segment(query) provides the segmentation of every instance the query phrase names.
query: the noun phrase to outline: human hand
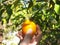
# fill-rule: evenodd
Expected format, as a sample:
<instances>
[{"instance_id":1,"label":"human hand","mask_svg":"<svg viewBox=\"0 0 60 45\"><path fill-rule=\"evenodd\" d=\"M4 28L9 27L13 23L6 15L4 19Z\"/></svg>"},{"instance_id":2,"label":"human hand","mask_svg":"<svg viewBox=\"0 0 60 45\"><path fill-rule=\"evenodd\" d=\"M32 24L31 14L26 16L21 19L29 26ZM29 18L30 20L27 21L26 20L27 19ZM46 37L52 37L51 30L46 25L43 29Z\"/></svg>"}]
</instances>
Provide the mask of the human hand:
<instances>
[{"instance_id":1,"label":"human hand","mask_svg":"<svg viewBox=\"0 0 60 45\"><path fill-rule=\"evenodd\" d=\"M35 35L33 35L33 37L29 35L31 34L28 34L24 36L22 33L22 31L19 31L17 35L20 39L20 45L38 45L40 40L41 40L42 34L41 30L38 24L37 27L37 31Z\"/></svg>"}]
</instances>

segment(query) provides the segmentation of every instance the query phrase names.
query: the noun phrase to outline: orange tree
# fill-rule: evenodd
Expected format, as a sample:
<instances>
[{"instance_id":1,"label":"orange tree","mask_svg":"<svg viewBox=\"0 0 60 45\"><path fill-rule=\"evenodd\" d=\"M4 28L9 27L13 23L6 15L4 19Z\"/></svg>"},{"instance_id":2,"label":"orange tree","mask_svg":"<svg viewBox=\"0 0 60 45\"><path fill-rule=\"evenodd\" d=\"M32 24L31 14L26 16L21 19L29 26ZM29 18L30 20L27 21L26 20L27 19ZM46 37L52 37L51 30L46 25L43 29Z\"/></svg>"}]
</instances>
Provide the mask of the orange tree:
<instances>
[{"instance_id":1,"label":"orange tree","mask_svg":"<svg viewBox=\"0 0 60 45\"><path fill-rule=\"evenodd\" d=\"M0 21L4 28L2 29L4 29L4 33L6 33L10 31L17 31L21 29L21 25L23 22L25 18L30 18L31 19L36 23L40 25L43 35L41 42L40 40L40 45L48 45L46 44L51 45L59 45L60 43L60 35L59 37L60 33L59 30L60 32L60 0L0 0Z\"/></svg>"}]
</instances>

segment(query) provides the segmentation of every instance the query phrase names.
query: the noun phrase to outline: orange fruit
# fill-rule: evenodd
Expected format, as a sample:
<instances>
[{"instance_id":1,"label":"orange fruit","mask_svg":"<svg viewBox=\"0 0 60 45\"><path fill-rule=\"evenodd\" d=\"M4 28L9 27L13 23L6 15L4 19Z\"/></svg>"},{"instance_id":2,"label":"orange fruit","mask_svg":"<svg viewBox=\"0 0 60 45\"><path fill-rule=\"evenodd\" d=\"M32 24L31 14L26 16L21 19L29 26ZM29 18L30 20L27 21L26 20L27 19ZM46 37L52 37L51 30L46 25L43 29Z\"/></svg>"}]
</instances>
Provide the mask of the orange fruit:
<instances>
[{"instance_id":1,"label":"orange fruit","mask_svg":"<svg viewBox=\"0 0 60 45\"><path fill-rule=\"evenodd\" d=\"M22 25L22 32L24 35L28 33L32 35L34 35L36 32L36 25L33 21L27 20L26 19Z\"/></svg>"}]
</instances>

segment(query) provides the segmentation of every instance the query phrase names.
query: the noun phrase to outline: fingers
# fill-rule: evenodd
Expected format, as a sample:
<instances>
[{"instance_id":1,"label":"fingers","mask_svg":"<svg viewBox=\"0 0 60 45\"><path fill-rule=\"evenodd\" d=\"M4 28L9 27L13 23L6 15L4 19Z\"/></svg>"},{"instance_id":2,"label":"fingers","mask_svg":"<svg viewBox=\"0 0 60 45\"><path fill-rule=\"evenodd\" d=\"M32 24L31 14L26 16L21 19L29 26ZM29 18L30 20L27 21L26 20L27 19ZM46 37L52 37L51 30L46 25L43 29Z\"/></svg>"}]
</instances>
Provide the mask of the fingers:
<instances>
[{"instance_id":1,"label":"fingers","mask_svg":"<svg viewBox=\"0 0 60 45\"><path fill-rule=\"evenodd\" d=\"M37 25L37 33L38 35L42 34L42 32L39 25Z\"/></svg>"},{"instance_id":2,"label":"fingers","mask_svg":"<svg viewBox=\"0 0 60 45\"><path fill-rule=\"evenodd\" d=\"M31 43L35 41L36 40L36 36L34 35L32 38Z\"/></svg>"},{"instance_id":3,"label":"fingers","mask_svg":"<svg viewBox=\"0 0 60 45\"><path fill-rule=\"evenodd\" d=\"M21 31L18 31L17 37L19 37L21 41L23 40L23 36Z\"/></svg>"},{"instance_id":4,"label":"fingers","mask_svg":"<svg viewBox=\"0 0 60 45\"><path fill-rule=\"evenodd\" d=\"M41 30L39 25L37 23L36 28L37 26L37 30Z\"/></svg>"},{"instance_id":5,"label":"fingers","mask_svg":"<svg viewBox=\"0 0 60 45\"><path fill-rule=\"evenodd\" d=\"M40 41L42 36L42 32L39 25L37 25L37 31L35 37L36 35L36 41Z\"/></svg>"}]
</instances>

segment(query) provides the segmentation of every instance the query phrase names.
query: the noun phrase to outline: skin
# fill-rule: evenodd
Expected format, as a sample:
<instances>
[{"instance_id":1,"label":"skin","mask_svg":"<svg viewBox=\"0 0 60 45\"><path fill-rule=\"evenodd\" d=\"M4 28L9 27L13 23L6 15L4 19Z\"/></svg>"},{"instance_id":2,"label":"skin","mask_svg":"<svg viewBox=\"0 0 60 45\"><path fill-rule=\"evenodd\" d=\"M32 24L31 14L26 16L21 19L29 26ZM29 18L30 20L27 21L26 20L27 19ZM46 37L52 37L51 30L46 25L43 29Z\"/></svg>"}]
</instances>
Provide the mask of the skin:
<instances>
[{"instance_id":1,"label":"skin","mask_svg":"<svg viewBox=\"0 0 60 45\"><path fill-rule=\"evenodd\" d=\"M17 35L20 39L20 41L19 45L39 45L40 39L41 41L42 34L41 30L39 26L40 25L36 25L37 27L37 31L35 35L31 36L31 34L29 33L24 36L23 37L22 31L19 31Z\"/></svg>"}]
</instances>

